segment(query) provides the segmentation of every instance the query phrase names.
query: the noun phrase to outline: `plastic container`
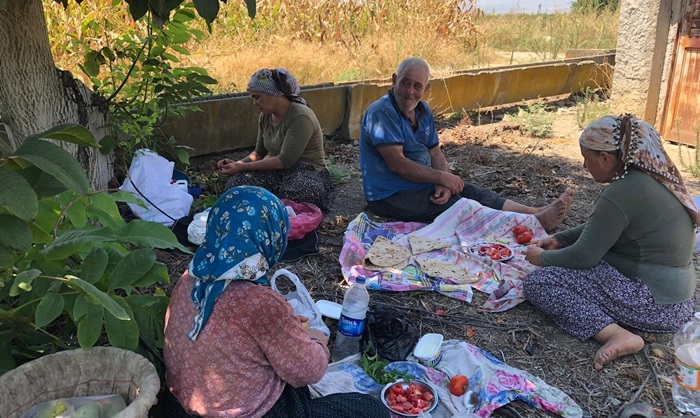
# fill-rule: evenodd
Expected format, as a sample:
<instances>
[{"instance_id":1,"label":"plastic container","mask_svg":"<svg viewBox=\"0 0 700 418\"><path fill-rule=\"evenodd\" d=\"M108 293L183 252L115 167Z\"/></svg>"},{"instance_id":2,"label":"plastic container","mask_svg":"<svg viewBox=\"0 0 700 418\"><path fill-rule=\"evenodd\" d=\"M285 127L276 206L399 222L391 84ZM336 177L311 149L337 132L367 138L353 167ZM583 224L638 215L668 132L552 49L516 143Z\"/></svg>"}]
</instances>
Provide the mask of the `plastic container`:
<instances>
[{"instance_id":1,"label":"plastic container","mask_svg":"<svg viewBox=\"0 0 700 418\"><path fill-rule=\"evenodd\" d=\"M421 364L434 368L441 361L442 357L441 345L443 341L443 335L435 333L424 334L415 346L413 354L419 360Z\"/></svg>"},{"instance_id":2,"label":"plastic container","mask_svg":"<svg viewBox=\"0 0 700 418\"><path fill-rule=\"evenodd\" d=\"M674 338L676 373L675 378L672 383L672 393L674 402L679 411L695 415L700 417L700 312L696 312L692 320L683 325L677 332Z\"/></svg>"},{"instance_id":3,"label":"plastic container","mask_svg":"<svg viewBox=\"0 0 700 418\"><path fill-rule=\"evenodd\" d=\"M343 359L349 356L359 353L360 343L366 323L366 314L369 302L369 295L365 287L365 278L359 275L352 286L345 292L333 350L332 361L335 362Z\"/></svg>"}]
</instances>

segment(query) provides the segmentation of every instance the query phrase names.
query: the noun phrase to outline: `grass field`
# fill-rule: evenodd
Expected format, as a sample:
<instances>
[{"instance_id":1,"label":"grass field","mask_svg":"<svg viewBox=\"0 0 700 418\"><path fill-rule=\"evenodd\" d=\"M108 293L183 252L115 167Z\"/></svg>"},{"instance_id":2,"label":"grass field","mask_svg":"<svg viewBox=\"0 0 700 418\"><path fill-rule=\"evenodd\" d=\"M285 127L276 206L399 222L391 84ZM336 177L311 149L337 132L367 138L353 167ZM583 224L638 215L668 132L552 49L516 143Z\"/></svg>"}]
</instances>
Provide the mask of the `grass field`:
<instances>
[{"instance_id":1,"label":"grass field","mask_svg":"<svg viewBox=\"0 0 700 418\"><path fill-rule=\"evenodd\" d=\"M243 2L234 0L223 5L210 33L201 19L193 25L204 33L201 42L191 42L187 45L190 55L177 54L183 65L204 67L219 83L215 90L220 93L242 91L252 73L261 67L284 67L289 69L303 85L327 82L340 82L389 77L399 62L408 56L422 56L432 65L435 76L447 75L456 70L562 58L567 49L588 48L613 49L616 44L618 14L613 12L587 13L484 15L476 4L452 0L352 0L341 2L333 0L259 0L256 19L248 18ZM72 2L67 11L52 0L44 0L49 32L56 61L60 67L81 75L78 66L85 54L75 39L84 39L92 46L108 45L118 34L133 31L135 37L148 30L143 22L134 23L128 16L125 1L95 0L78 5Z\"/></svg>"}]
</instances>

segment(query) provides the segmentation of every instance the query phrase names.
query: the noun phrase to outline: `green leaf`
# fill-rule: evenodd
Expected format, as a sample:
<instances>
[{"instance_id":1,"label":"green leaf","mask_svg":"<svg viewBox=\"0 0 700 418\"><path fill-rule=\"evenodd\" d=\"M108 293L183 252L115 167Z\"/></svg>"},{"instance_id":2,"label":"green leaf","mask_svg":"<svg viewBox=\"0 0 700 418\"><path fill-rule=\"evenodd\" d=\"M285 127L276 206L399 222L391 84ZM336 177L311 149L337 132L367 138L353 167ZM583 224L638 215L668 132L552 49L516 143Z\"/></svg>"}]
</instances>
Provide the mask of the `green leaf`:
<instances>
[{"instance_id":1,"label":"green leaf","mask_svg":"<svg viewBox=\"0 0 700 418\"><path fill-rule=\"evenodd\" d=\"M85 59L80 67L89 77L95 77L99 74L100 70L100 66L96 59L97 53L96 51L91 51L86 55Z\"/></svg>"},{"instance_id":2,"label":"green leaf","mask_svg":"<svg viewBox=\"0 0 700 418\"><path fill-rule=\"evenodd\" d=\"M156 347L162 350L164 342L164 334L165 316L169 302L169 297L162 295L131 295L126 298L127 303L131 306L135 320L138 324L141 337L149 346Z\"/></svg>"},{"instance_id":3,"label":"green leaf","mask_svg":"<svg viewBox=\"0 0 700 418\"><path fill-rule=\"evenodd\" d=\"M211 24L216 18L219 11L219 1L203 0L193 0L194 5L197 12L202 18L204 18L207 24Z\"/></svg>"},{"instance_id":4,"label":"green leaf","mask_svg":"<svg viewBox=\"0 0 700 418\"><path fill-rule=\"evenodd\" d=\"M76 298L73 308L72 316L75 323L81 320L83 316L87 314L87 306L89 302L84 294L79 294Z\"/></svg>"},{"instance_id":5,"label":"green leaf","mask_svg":"<svg viewBox=\"0 0 700 418\"><path fill-rule=\"evenodd\" d=\"M18 173L30 184L39 199L55 196L69 189L66 186L53 176L43 171L35 166L31 165Z\"/></svg>"},{"instance_id":6,"label":"green leaf","mask_svg":"<svg viewBox=\"0 0 700 418\"><path fill-rule=\"evenodd\" d=\"M84 170L72 155L62 148L48 141L36 139L24 142L15 152L11 158L15 160L19 158L30 162L49 174L53 176L71 189L81 194L86 194L89 188L89 182Z\"/></svg>"},{"instance_id":7,"label":"green leaf","mask_svg":"<svg viewBox=\"0 0 700 418\"><path fill-rule=\"evenodd\" d=\"M190 55L190 53L186 48L179 45L172 45L171 48L177 52L184 55Z\"/></svg>"},{"instance_id":8,"label":"green leaf","mask_svg":"<svg viewBox=\"0 0 700 418\"><path fill-rule=\"evenodd\" d=\"M79 196L72 192L68 191L58 196L57 199L63 208L67 208L64 213L71 223L74 228L84 228L87 224L86 201L88 200L83 196Z\"/></svg>"},{"instance_id":9,"label":"green leaf","mask_svg":"<svg viewBox=\"0 0 700 418\"><path fill-rule=\"evenodd\" d=\"M129 6L129 11L134 21L136 21L145 15L148 10L148 2L144 0L125 0Z\"/></svg>"},{"instance_id":10,"label":"green leaf","mask_svg":"<svg viewBox=\"0 0 700 418\"><path fill-rule=\"evenodd\" d=\"M8 248L4 246L0 245L0 269L6 268L7 269L11 268L14 262L14 253Z\"/></svg>"},{"instance_id":11,"label":"green leaf","mask_svg":"<svg viewBox=\"0 0 700 418\"><path fill-rule=\"evenodd\" d=\"M104 313L104 309L102 305L87 303L87 313L79 321L77 325L77 333L79 345L83 349L87 349L95 345L101 335Z\"/></svg>"},{"instance_id":12,"label":"green leaf","mask_svg":"<svg viewBox=\"0 0 700 418\"><path fill-rule=\"evenodd\" d=\"M83 279L89 283L94 284L101 278L104 273L108 263L109 257L106 251L100 247L95 247L87 257L83 260L81 268L81 275Z\"/></svg>"},{"instance_id":13,"label":"green leaf","mask_svg":"<svg viewBox=\"0 0 700 418\"><path fill-rule=\"evenodd\" d=\"M146 208L146 207L142 199L136 197L131 192L123 191L117 191L109 195L117 202L122 202L136 204Z\"/></svg>"},{"instance_id":14,"label":"green leaf","mask_svg":"<svg viewBox=\"0 0 700 418\"><path fill-rule=\"evenodd\" d=\"M20 272L16 277L10 290L9 295L12 297L16 296L20 294L20 290L27 291L31 291L31 284L35 278L41 274L41 271L36 269L32 269Z\"/></svg>"},{"instance_id":15,"label":"green leaf","mask_svg":"<svg viewBox=\"0 0 700 418\"><path fill-rule=\"evenodd\" d=\"M7 208L18 217L26 221L33 220L37 213L38 203L38 199L36 194L28 182L19 174L0 165L0 205Z\"/></svg>"},{"instance_id":16,"label":"green leaf","mask_svg":"<svg viewBox=\"0 0 700 418\"><path fill-rule=\"evenodd\" d=\"M0 237L0 244L13 249L24 251L32 245L32 235L30 227L26 222L16 216L6 215L0 215Z\"/></svg>"},{"instance_id":17,"label":"green leaf","mask_svg":"<svg viewBox=\"0 0 700 418\"><path fill-rule=\"evenodd\" d=\"M170 279L166 265L157 261L146 274L131 284L132 287L144 287L149 286L155 283L162 282L170 283Z\"/></svg>"},{"instance_id":18,"label":"green leaf","mask_svg":"<svg viewBox=\"0 0 700 418\"><path fill-rule=\"evenodd\" d=\"M117 142L116 136L111 135L106 135L99 141L100 151L101 155L108 155L115 149Z\"/></svg>"},{"instance_id":19,"label":"green leaf","mask_svg":"<svg viewBox=\"0 0 700 418\"><path fill-rule=\"evenodd\" d=\"M176 157L179 161L187 165L189 165L190 161L189 154L186 148L179 147L175 147L172 151L172 152Z\"/></svg>"},{"instance_id":20,"label":"green leaf","mask_svg":"<svg viewBox=\"0 0 700 418\"><path fill-rule=\"evenodd\" d=\"M105 293L96 288L95 286L79 278L71 275L67 275L64 277L68 280L66 284L73 289L82 292L90 297L88 300L94 300L109 311L112 315L119 319L128 319L129 317L125 311ZM88 308L92 304L88 303Z\"/></svg>"},{"instance_id":21,"label":"green leaf","mask_svg":"<svg viewBox=\"0 0 700 418\"><path fill-rule=\"evenodd\" d=\"M32 222L29 225L32 237L32 244L47 244L53 241L53 236L48 233L39 227L36 223Z\"/></svg>"},{"instance_id":22,"label":"green leaf","mask_svg":"<svg viewBox=\"0 0 700 418\"><path fill-rule=\"evenodd\" d=\"M133 220L123 227L115 231L119 242L128 243L144 246L158 248L175 248L188 254L192 254L189 250L180 244L174 234L170 229L159 223L153 222L148 222L140 220Z\"/></svg>"},{"instance_id":23,"label":"green leaf","mask_svg":"<svg viewBox=\"0 0 700 418\"><path fill-rule=\"evenodd\" d=\"M11 155L13 151L9 144L2 138L0 136L0 156L7 156Z\"/></svg>"},{"instance_id":24,"label":"green leaf","mask_svg":"<svg viewBox=\"0 0 700 418\"><path fill-rule=\"evenodd\" d=\"M111 195L106 193L97 193L90 196L89 199L92 205L88 207L88 212L92 215L91 219L100 223L105 226L115 229L122 227L125 223L120 213L115 201Z\"/></svg>"},{"instance_id":25,"label":"green leaf","mask_svg":"<svg viewBox=\"0 0 700 418\"><path fill-rule=\"evenodd\" d=\"M0 376L8 371L18 367L14 359L11 354L10 347L11 342L6 340L0 343ZM4 5L4 0L0 0L0 10Z\"/></svg>"},{"instance_id":26,"label":"green leaf","mask_svg":"<svg viewBox=\"0 0 700 418\"><path fill-rule=\"evenodd\" d=\"M38 328L42 328L48 325L56 319L62 313L64 305L64 300L62 296L55 292L50 292L43 296L36 308L35 315L35 323Z\"/></svg>"},{"instance_id":27,"label":"green leaf","mask_svg":"<svg viewBox=\"0 0 700 418\"><path fill-rule=\"evenodd\" d=\"M129 350L135 350L139 342L139 328L136 320L121 320L116 318L108 312L104 317L105 327L110 344L113 346ZM116 296L112 296L112 299L122 307L132 319L134 315L131 309L123 297Z\"/></svg>"},{"instance_id":28,"label":"green leaf","mask_svg":"<svg viewBox=\"0 0 700 418\"><path fill-rule=\"evenodd\" d=\"M34 220L34 224L43 231L48 234L52 234L54 226L61 212L61 208L56 200L52 198L44 198L39 201L37 217Z\"/></svg>"},{"instance_id":29,"label":"green leaf","mask_svg":"<svg viewBox=\"0 0 700 418\"><path fill-rule=\"evenodd\" d=\"M77 145L92 147L99 147L99 145L91 132L83 126L78 124L61 124L41 133L29 137L24 141L38 139L49 139L76 144Z\"/></svg>"},{"instance_id":30,"label":"green leaf","mask_svg":"<svg viewBox=\"0 0 700 418\"><path fill-rule=\"evenodd\" d=\"M94 245L98 242L103 242L114 241L116 238L111 229L107 228L96 229L91 231L85 230L69 230L61 235L49 245L39 252L50 260L55 260L64 259L82 249L88 246Z\"/></svg>"},{"instance_id":31,"label":"green leaf","mask_svg":"<svg viewBox=\"0 0 700 418\"><path fill-rule=\"evenodd\" d=\"M256 15L256 0L244 0L247 6L248 10L249 18L254 19Z\"/></svg>"},{"instance_id":32,"label":"green leaf","mask_svg":"<svg viewBox=\"0 0 700 418\"><path fill-rule=\"evenodd\" d=\"M108 281L109 285L108 289L111 290L118 288L128 288L135 282L143 277L153 266L156 261L156 255L152 248L146 248L129 252L115 267L111 273Z\"/></svg>"}]
</instances>

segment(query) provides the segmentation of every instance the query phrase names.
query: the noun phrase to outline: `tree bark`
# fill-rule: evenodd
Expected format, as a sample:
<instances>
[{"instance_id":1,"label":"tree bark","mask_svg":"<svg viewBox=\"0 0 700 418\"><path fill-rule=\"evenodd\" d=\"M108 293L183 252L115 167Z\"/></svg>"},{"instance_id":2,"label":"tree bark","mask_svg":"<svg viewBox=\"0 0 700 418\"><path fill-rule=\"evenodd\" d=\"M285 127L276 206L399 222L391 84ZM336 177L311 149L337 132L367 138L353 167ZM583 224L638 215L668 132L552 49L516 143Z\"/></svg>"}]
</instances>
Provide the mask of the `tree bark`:
<instances>
[{"instance_id":1,"label":"tree bark","mask_svg":"<svg viewBox=\"0 0 700 418\"><path fill-rule=\"evenodd\" d=\"M8 0L4 8L0 8L0 122L4 124L11 147L17 148L27 136L41 132L62 123L78 123L90 130L98 141L109 132L107 108L92 104L94 95L88 88L69 73L56 68L51 52L43 9L42 0ZM74 155L85 169L94 189L104 189L113 175L113 157L102 155L97 149L62 143L58 144Z\"/></svg>"}]
</instances>

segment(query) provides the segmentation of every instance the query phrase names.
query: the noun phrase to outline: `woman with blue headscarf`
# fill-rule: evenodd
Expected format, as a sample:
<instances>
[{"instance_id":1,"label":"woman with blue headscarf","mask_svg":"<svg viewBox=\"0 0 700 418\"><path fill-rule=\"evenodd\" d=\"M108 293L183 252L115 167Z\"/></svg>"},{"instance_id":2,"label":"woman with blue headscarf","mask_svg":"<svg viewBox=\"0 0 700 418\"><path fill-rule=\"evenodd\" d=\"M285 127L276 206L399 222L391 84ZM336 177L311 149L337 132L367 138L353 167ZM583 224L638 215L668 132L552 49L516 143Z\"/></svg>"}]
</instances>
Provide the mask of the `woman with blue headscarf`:
<instances>
[{"instance_id":1,"label":"woman with blue headscarf","mask_svg":"<svg viewBox=\"0 0 700 418\"><path fill-rule=\"evenodd\" d=\"M250 79L247 88L253 101L254 107L260 111L257 141L254 151L239 161L224 159L218 161L216 167L222 175L231 176L226 184L227 188L243 185L252 185L266 188L278 197L294 201L311 203L326 211L330 210L333 189L330 174L326 166L324 148L323 132L315 114L300 95L300 86L290 72L283 68L258 70Z\"/></svg>"},{"instance_id":2,"label":"woman with blue headscarf","mask_svg":"<svg viewBox=\"0 0 700 418\"><path fill-rule=\"evenodd\" d=\"M327 337L320 331L310 327L306 318L296 316L292 307L282 296L267 286L267 274L286 249L289 220L284 204L267 190L258 187L244 186L231 189L221 196L210 212L204 241L195 254L189 268L175 286L166 315L164 355L167 386L188 413L203 417L315 417L389 417L387 410L371 396L360 394L338 394L312 400L307 385L318 382L325 373L329 357Z\"/></svg>"}]
</instances>

